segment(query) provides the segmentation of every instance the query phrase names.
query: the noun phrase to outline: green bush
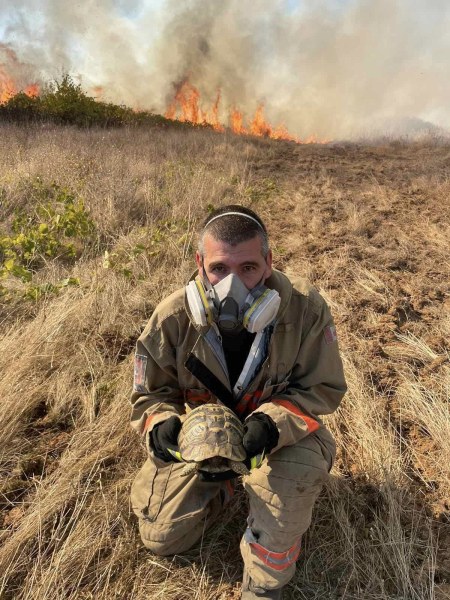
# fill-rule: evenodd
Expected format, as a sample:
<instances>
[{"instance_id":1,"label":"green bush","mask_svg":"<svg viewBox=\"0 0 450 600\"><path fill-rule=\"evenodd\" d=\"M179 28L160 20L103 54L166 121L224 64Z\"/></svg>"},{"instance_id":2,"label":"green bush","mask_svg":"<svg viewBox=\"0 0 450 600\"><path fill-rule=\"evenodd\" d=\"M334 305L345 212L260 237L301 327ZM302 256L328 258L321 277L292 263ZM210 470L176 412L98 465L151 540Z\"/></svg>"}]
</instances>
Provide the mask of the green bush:
<instances>
[{"instance_id":1,"label":"green bush","mask_svg":"<svg viewBox=\"0 0 450 600\"><path fill-rule=\"evenodd\" d=\"M16 214L12 222L10 234L0 231L0 280L15 277L26 283L31 283L34 274L51 259L69 262L73 262L80 252L80 248L92 239L95 231L95 226L86 209L83 200L78 198L68 190L55 184L47 185L37 178L31 184L29 193L36 201L34 213L30 214L20 213ZM31 286L24 295L35 297L37 288L47 292L74 284L74 280L68 280L67 284L55 285L45 284L46 288Z\"/></svg>"}]
</instances>

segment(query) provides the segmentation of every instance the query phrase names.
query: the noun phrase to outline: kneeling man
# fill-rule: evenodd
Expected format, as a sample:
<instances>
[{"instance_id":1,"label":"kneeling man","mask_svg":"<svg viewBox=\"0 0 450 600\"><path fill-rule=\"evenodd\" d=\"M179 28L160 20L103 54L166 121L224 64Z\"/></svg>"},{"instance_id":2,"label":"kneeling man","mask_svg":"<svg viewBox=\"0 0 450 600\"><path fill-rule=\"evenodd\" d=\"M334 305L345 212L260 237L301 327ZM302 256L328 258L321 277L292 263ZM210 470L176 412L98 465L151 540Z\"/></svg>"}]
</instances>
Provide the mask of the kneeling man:
<instances>
[{"instance_id":1,"label":"kneeling man","mask_svg":"<svg viewBox=\"0 0 450 600\"><path fill-rule=\"evenodd\" d=\"M331 468L335 454L334 440L319 416L332 413L338 406L346 390L334 323L327 304L318 292L303 279L290 280L282 273L272 268L272 257L265 225L256 213L242 206L230 205L216 210L204 222L196 255L198 271L186 287L175 292L158 305L137 343L131 424L145 440L148 457L133 483L131 495L133 509L138 516L140 533L145 546L158 555L179 554L189 549L220 514L233 491L231 480L237 473L195 472L186 477L181 475L184 465L179 461L178 436L187 411L204 403L219 403L231 408L244 424L243 443L251 470L242 482L250 500L247 525L240 547L244 564L242 599L279 599L287 582L293 577L303 535L310 524L313 505Z\"/></svg>"}]
</instances>

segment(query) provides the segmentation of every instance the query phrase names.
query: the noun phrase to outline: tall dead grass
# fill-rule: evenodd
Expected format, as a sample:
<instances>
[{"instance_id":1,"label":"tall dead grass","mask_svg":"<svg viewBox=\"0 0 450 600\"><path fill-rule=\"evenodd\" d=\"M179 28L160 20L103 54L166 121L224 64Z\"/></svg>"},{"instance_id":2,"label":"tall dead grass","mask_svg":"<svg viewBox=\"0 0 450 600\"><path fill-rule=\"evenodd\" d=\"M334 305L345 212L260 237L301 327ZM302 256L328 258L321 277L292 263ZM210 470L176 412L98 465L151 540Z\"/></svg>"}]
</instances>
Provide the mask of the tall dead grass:
<instances>
[{"instance_id":1,"label":"tall dead grass","mask_svg":"<svg viewBox=\"0 0 450 600\"><path fill-rule=\"evenodd\" d=\"M38 282L55 281L65 276L79 277L80 285L32 302L19 298L23 283L6 282L17 294L1 308L0 356L2 512L0 597L7 599L163 598L177 600L238 599L241 568L237 544L244 525L246 500L241 490L218 523L188 555L172 558L153 557L140 544L128 499L130 483L145 454L128 423L133 345L155 306L167 293L184 284L192 269L196 227L212 204L235 202L253 206L269 224L279 268L309 276L329 301L337 322L349 386L342 408L327 421L337 440L339 452L329 485L320 498L295 579L287 591L290 598L430 599L446 597L450 575L448 517L450 446L448 410L449 369L448 364L448 260L444 240L449 224L443 206L446 199L445 166L450 155L447 145L385 147L306 147L199 132L142 130L83 130L46 126L27 129L2 125L0 139L0 222L6 229L17 209L32 210L25 190L36 177L68 188L84 199L96 226L96 242L86 246L74 266L51 260L35 275Z\"/></svg>"}]
</instances>

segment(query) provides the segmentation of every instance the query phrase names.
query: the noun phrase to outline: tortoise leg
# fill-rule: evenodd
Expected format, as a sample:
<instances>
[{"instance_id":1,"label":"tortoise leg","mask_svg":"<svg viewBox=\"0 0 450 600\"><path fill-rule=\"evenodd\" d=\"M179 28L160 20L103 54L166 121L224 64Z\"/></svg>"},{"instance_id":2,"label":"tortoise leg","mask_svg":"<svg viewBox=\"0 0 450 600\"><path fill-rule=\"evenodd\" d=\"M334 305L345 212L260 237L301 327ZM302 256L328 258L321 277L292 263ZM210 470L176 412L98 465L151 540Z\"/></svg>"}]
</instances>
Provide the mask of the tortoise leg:
<instances>
[{"instance_id":1,"label":"tortoise leg","mask_svg":"<svg viewBox=\"0 0 450 600\"><path fill-rule=\"evenodd\" d=\"M187 463L184 467L180 474L180 476L184 477L189 475L198 471L199 469L200 464L198 463Z\"/></svg>"},{"instance_id":2,"label":"tortoise leg","mask_svg":"<svg viewBox=\"0 0 450 600\"><path fill-rule=\"evenodd\" d=\"M235 472L240 475L248 475L251 473L250 472L243 462L229 460L229 465L231 469Z\"/></svg>"}]
</instances>

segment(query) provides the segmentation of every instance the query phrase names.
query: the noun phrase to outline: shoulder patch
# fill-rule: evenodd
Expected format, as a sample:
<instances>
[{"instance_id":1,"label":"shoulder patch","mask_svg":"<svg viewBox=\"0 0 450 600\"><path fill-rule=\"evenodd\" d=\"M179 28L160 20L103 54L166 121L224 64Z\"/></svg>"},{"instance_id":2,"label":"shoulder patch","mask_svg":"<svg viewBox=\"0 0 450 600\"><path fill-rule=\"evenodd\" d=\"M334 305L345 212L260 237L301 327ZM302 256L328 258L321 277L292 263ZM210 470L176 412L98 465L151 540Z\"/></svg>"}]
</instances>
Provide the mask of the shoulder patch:
<instances>
[{"instance_id":1,"label":"shoulder patch","mask_svg":"<svg viewBox=\"0 0 450 600\"><path fill-rule=\"evenodd\" d=\"M134 375L134 390L140 392L148 392L148 391L145 385L146 377L147 357L143 355L135 354Z\"/></svg>"},{"instance_id":2,"label":"shoulder patch","mask_svg":"<svg viewBox=\"0 0 450 600\"><path fill-rule=\"evenodd\" d=\"M326 344L330 344L337 341L337 334L335 326L326 326L323 331Z\"/></svg>"}]
</instances>

